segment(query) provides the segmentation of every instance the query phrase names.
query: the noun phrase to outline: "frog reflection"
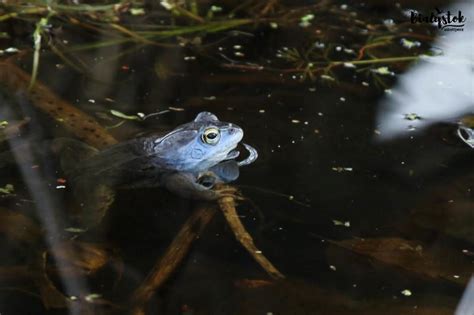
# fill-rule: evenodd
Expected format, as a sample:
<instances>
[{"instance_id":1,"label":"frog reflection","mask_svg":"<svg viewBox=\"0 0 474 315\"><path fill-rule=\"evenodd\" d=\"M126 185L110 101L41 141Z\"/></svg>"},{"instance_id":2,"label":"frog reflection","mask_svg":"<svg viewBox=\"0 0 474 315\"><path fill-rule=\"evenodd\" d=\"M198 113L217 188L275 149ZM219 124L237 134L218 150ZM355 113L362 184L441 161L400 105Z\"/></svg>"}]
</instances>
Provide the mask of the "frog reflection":
<instances>
[{"instance_id":1,"label":"frog reflection","mask_svg":"<svg viewBox=\"0 0 474 315\"><path fill-rule=\"evenodd\" d=\"M211 200L219 197L219 192L211 189L218 183L226 183L236 180L239 175L239 167L252 163L258 156L256 150L249 145L243 144L249 152L249 156L243 161L235 161L239 154L236 149L243 137L243 130L235 124L220 121L213 113L201 112L193 121L182 125L163 136L152 135L129 140L112 146L101 151L75 140L62 138L55 141L55 149L61 154L61 165L67 176L72 182L76 197L81 200L85 217L86 225L93 225L98 223L113 200L113 188L163 187L185 198Z\"/></svg>"}]
</instances>

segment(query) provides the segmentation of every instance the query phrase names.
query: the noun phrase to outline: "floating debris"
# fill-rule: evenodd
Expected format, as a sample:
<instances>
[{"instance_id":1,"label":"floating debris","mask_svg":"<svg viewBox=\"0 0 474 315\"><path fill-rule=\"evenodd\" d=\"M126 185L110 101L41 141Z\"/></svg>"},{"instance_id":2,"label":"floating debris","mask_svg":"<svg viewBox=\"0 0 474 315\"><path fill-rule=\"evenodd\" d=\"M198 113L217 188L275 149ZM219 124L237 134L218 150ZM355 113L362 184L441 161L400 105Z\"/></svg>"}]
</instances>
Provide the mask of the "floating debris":
<instances>
[{"instance_id":1,"label":"floating debris","mask_svg":"<svg viewBox=\"0 0 474 315\"><path fill-rule=\"evenodd\" d=\"M185 110L184 108L176 107L168 107L169 110L179 112L185 111Z\"/></svg>"},{"instance_id":2,"label":"floating debris","mask_svg":"<svg viewBox=\"0 0 474 315\"><path fill-rule=\"evenodd\" d=\"M134 16L138 16L143 15L145 14L145 10L142 8L131 8L130 10L130 14Z\"/></svg>"},{"instance_id":3,"label":"floating debris","mask_svg":"<svg viewBox=\"0 0 474 315\"><path fill-rule=\"evenodd\" d=\"M350 221L346 221L334 220L334 219L332 220L334 225L336 226L340 226L349 227L351 226Z\"/></svg>"},{"instance_id":4,"label":"floating debris","mask_svg":"<svg viewBox=\"0 0 474 315\"><path fill-rule=\"evenodd\" d=\"M329 81L335 81L335 78L331 76L327 75L321 75L321 77L320 75L321 79Z\"/></svg>"},{"instance_id":5,"label":"floating debris","mask_svg":"<svg viewBox=\"0 0 474 315\"><path fill-rule=\"evenodd\" d=\"M19 49L14 47L9 47L4 50L0 50L0 55L5 53L10 54L14 54L19 52Z\"/></svg>"},{"instance_id":6,"label":"floating debris","mask_svg":"<svg viewBox=\"0 0 474 315\"><path fill-rule=\"evenodd\" d=\"M415 113L407 113L409 114L405 114L404 117L405 120L413 121L416 120L420 120L421 118L420 116Z\"/></svg>"},{"instance_id":7,"label":"floating debris","mask_svg":"<svg viewBox=\"0 0 474 315\"><path fill-rule=\"evenodd\" d=\"M98 299L101 298L101 295L96 293L93 293L86 295L84 299L86 300L84 301L91 302L89 303L93 302Z\"/></svg>"},{"instance_id":8,"label":"floating debris","mask_svg":"<svg viewBox=\"0 0 474 315\"><path fill-rule=\"evenodd\" d=\"M75 227L68 227L70 228L65 228L64 231L72 233L83 233L87 231L86 229Z\"/></svg>"},{"instance_id":9,"label":"floating debris","mask_svg":"<svg viewBox=\"0 0 474 315\"><path fill-rule=\"evenodd\" d=\"M173 3L173 1L166 0L162 0L160 3L162 7L163 6L166 10L173 10L175 7L175 3Z\"/></svg>"},{"instance_id":10,"label":"floating debris","mask_svg":"<svg viewBox=\"0 0 474 315\"><path fill-rule=\"evenodd\" d=\"M422 242L396 238L367 238L365 239L353 239L338 241L326 240L336 246L367 257L371 264L376 262L390 266L395 267L418 276L422 279L442 279L465 286L472 274L472 263L468 260L464 259L463 254L446 247L441 247L423 246ZM327 253L331 259L338 259L337 251L333 248ZM452 274L459 275L459 278L454 278Z\"/></svg>"},{"instance_id":11,"label":"floating debris","mask_svg":"<svg viewBox=\"0 0 474 315\"><path fill-rule=\"evenodd\" d=\"M412 294L412 292L410 290L406 289L402 291L401 290L401 294L405 296L411 296Z\"/></svg>"},{"instance_id":12,"label":"floating debris","mask_svg":"<svg viewBox=\"0 0 474 315\"><path fill-rule=\"evenodd\" d=\"M315 42L314 45L314 47L320 49L324 49L326 47L325 43L321 42Z\"/></svg>"},{"instance_id":13,"label":"floating debris","mask_svg":"<svg viewBox=\"0 0 474 315\"><path fill-rule=\"evenodd\" d=\"M371 69L371 72L382 75L387 75L394 76L395 74L394 72L390 71L388 67L385 66L374 69Z\"/></svg>"},{"instance_id":14,"label":"floating debris","mask_svg":"<svg viewBox=\"0 0 474 315\"><path fill-rule=\"evenodd\" d=\"M353 168L351 167L343 167L340 166L336 167L332 167L332 170L340 173L343 172L352 172L353 170Z\"/></svg>"},{"instance_id":15,"label":"floating debris","mask_svg":"<svg viewBox=\"0 0 474 315\"><path fill-rule=\"evenodd\" d=\"M394 20L392 19L385 19L384 21L383 19L383 24L388 27L389 27L389 28L394 26L395 24Z\"/></svg>"},{"instance_id":16,"label":"floating debris","mask_svg":"<svg viewBox=\"0 0 474 315\"><path fill-rule=\"evenodd\" d=\"M3 187L0 187L0 194L6 195L10 195L14 193L15 190L13 184L7 184Z\"/></svg>"},{"instance_id":17,"label":"floating debris","mask_svg":"<svg viewBox=\"0 0 474 315\"><path fill-rule=\"evenodd\" d=\"M308 14L302 17L301 17L300 21L299 26L305 28L310 26L311 25L310 21L314 19L314 15L312 14Z\"/></svg>"},{"instance_id":18,"label":"floating debris","mask_svg":"<svg viewBox=\"0 0 474 315\"><path fill-rule=\"evenodd\" d=\"M400 41L403 47L410 49L418 47L422 46L420 45L422 44L418 41L411 41L407 39L403 38Z\"/></svg>"},{"instance_id":19,"label":"floating debris","mask_svg":"<svg viewBox=\"0 0 474 315\"><path fill-rule=\"evenodd\" d=\"M214 13L222 12L223 10L223 8L219 6L213 5L210 7L210 11Z\"/></svg>"}]
</instances>

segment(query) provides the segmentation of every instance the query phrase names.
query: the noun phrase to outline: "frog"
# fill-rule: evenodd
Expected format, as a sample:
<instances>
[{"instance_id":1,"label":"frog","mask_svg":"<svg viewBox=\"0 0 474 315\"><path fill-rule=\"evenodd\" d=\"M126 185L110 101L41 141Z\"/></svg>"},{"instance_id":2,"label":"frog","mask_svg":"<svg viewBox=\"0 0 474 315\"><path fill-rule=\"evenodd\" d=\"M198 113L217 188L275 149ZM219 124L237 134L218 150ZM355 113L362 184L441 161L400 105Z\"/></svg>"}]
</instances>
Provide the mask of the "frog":
<instances>
[{"instance_id":1,"label":"frog","mask_svg":"<svg viewBox=\"0 0 474 315\"><path fill-rule=\"evenodd\" d=\"M212 112L201 112L192 121L179 126L164 135L154 134L133 138L99 150L72 138L58 138L53 143L54 151L59 152L61 166L66 176L72 183L74 195L80 200L81 226L92 227L99 223L113 202L116 188L147 188L162 187L183 198L202 200L215 200L221 195L221 191L212 189L219 183L229 183L239 178L239 168L254 162L258 156L256 149L245 143L241 143L249 153L248 157L241 161L235 160L240 156L237 148L244 136L243 129L232 123L220 121Z\"/></svg>"}]
</instances>

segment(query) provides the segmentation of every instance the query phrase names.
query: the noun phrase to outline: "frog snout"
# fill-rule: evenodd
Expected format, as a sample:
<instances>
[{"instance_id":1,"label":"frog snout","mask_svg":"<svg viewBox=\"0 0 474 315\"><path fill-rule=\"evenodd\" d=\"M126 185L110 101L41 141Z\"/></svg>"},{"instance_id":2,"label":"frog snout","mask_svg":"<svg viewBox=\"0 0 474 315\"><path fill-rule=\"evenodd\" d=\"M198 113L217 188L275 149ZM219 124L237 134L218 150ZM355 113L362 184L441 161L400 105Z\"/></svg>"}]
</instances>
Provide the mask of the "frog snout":
<instances>
[{"instance_id":1,"label":"frog snout","mask_svg":"<svg viewBox=\"0 0 474 315\"><path fill-rule=\"evenodd\" d=\"M227 129L227 134L230 136L239 138L238 139L239 142L243 137L243 130L237 126L230 124L229 125Z\"/></svg>"}]
</instances>

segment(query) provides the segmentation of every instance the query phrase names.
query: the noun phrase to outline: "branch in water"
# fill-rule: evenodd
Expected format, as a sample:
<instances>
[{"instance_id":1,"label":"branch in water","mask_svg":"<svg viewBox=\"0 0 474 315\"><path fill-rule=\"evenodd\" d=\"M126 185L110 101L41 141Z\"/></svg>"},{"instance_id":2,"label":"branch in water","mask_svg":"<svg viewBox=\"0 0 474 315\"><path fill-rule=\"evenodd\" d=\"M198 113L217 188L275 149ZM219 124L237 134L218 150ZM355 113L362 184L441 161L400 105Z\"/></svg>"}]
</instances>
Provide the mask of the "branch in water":
<instances>
[{"instance_id":1,"label":"branch in water","mask_svg":"<svg viewBox=\"0 0 474 315\"><path fill-rule=\"evenodd\" d=\"M219 199L219 205L224 215L236 238L255 260L267 273L270 277L277 280L286 278L262 253L255 245L253 239L247 231L240 220L236 210L235 204L235 200L232 196L227 196Z\"/></svg>"},{"instance_id":2,"label":"branch in water","mask_svg":"<svg viewBox=\"0 0 474 315\"><path fill-rule=\"evenodd\" d=\"M159 289L169 278L180 264L190 250L191 246L212 219L217 211L216 207L212 206L208 206L201 204L191 217L189 217L167 249L164 255L158 261L140 286L134 292L131 299L131 303L133 306L132 315L139 315L144 314L144 308L147 301L151 298L155 291Z\"/></svg>"}]
</instances>

